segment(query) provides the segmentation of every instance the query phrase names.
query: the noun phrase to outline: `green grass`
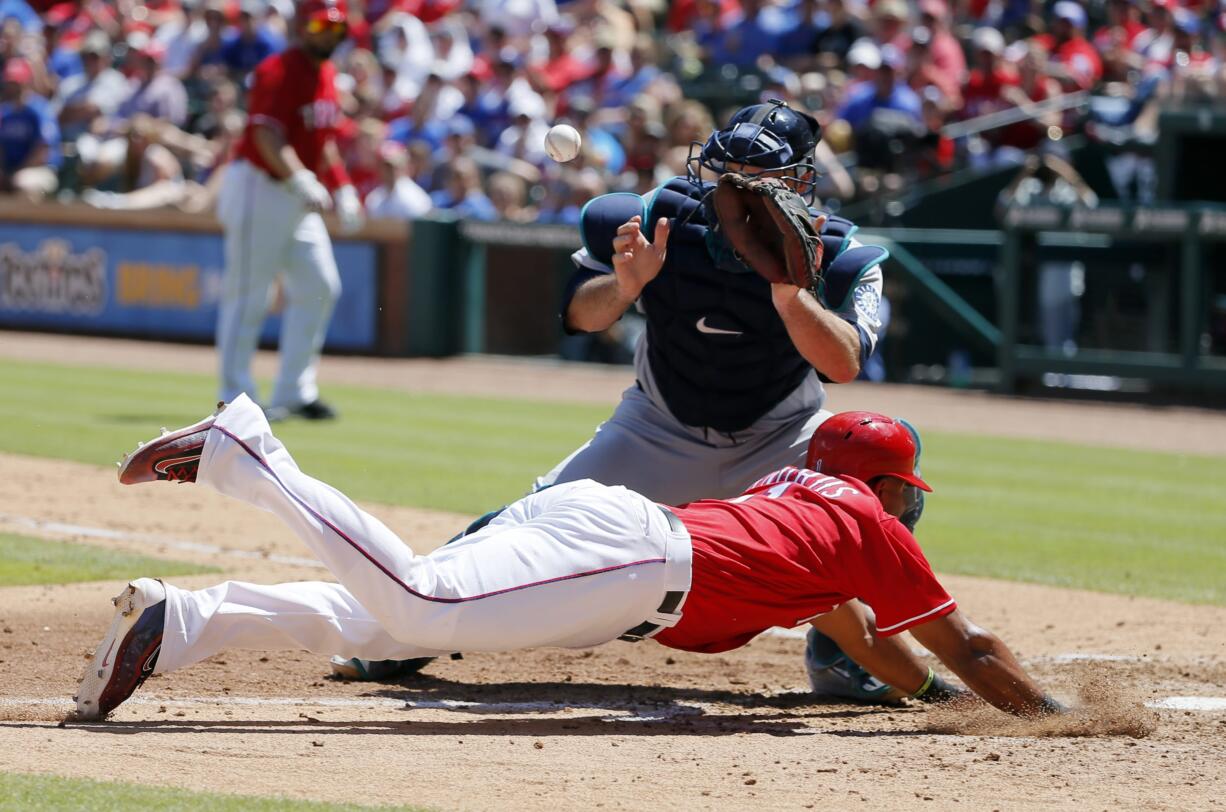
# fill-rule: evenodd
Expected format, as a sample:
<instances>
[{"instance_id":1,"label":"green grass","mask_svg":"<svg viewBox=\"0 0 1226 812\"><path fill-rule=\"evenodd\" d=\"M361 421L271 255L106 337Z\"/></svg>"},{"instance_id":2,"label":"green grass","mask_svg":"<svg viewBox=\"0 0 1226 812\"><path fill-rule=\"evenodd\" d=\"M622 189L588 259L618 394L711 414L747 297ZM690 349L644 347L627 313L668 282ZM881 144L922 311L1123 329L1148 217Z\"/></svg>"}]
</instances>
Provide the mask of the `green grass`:
<instances>
[{"instance_id":1,"label":"green grass","mask_svg":"<svg viewBox=\"0 0 1226 812\"><path fill-rule=\"evenodd\" d=\"M1226 488L1221 459L955 434L926 433L925 474L938 490L930 496L919 536L935 566L944 571L1226 605ZM276 429L305 471L360 499L476 514L521 496L533 480L584 440L613 407L429 395L329 385L328 392L345 416L334 424L288 423ZM179 426L207 413L215 382L209 377L0 362L0 450L106 465L160 425Z\"/></svg>"},{"instance_id":2,"label":"green grass","mask_svg":"<svg viewBox=\"0 0 1226 812\"><path fill-rule=\"evenodd\" d=\"M360 499L478 514L524 495L536 476L548 470L589 436L594 426L612 411L610 406L567 405L407 393L355 387L328 386L328 398L342 411L343 419L330 424L289 421L276 430L304 470ZM108 465L163 426L174 428L197 420L209 413L215 401L215 382L212 377L33 364L0 360L0 451Z\"/></svg>"},{"instance_id":3,"label":"green grass","mask_svg":"<svg viewBox=\"0 0 1226 812\"><path fill-rule=\"evenodd\" d=\"M275 798L196 792L119 783L34 775L0 773L0 810L75 810L129 812L134 809L158 812L173 810L183 812L330 812L382 809L420 810L420 807L343 805Z\"/></svg>"},{"instance_id":4,"label":"green grass","mask_svg":"<svg viewBox=\"0 0 1226 812\"><path fill-rule=\"evenodd\" d=\"M1207 603L1226 604L1226 483L1220 458L1153 453L1045 442L930 433L925 435L924 474L936 490L929 496L918 537L938 570Z\"/></svg>"},{"instance_id":5,"label":"green grass","mask_svg":"<svg viewBox=\"0 0 1226 812\"><path fill-rule=\"evenodd\" d=\"M128 579L135 574L160 577L211 572L218 572L215 568L188 564L111 551L103 547L62 542L0 533L0 587L65 583L98 580Z\"/></svg>"}]
</instances>

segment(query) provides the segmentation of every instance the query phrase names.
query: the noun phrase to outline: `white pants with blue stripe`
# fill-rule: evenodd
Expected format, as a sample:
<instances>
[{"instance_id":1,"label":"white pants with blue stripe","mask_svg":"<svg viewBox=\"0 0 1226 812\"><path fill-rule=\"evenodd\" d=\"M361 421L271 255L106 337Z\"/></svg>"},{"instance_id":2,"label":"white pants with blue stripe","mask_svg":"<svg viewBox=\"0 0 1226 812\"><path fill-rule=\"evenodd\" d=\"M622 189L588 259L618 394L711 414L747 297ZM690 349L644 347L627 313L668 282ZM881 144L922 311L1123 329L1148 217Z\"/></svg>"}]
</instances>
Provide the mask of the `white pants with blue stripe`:
<instances>
[{"instance_id":1,"label":"white pants with blue stripe","mask_svg":"<svg viewBox=\"0 0 1226 812\"><path fill-rule=\"evenodd\" d=\"M260 408L244 395L226 407L210 432L199 469L198 483L280 516L341 583L303 582L267 586L229 581L197 592L168 586L166 627L156 672L163 673L187 666L229 648L268 650L298 649L375 660L436 656L452 652L498 651L540 646L587 647L607 642L647 619L669 627L681 616L657 614L666 592L689 590L691 549L688 534L674 531L657 505L630 490L583 481L560 485L515 502L478 533L418 556L387 527L335 489L303 473L272 432Z\"/></svg>"}]
</instances>

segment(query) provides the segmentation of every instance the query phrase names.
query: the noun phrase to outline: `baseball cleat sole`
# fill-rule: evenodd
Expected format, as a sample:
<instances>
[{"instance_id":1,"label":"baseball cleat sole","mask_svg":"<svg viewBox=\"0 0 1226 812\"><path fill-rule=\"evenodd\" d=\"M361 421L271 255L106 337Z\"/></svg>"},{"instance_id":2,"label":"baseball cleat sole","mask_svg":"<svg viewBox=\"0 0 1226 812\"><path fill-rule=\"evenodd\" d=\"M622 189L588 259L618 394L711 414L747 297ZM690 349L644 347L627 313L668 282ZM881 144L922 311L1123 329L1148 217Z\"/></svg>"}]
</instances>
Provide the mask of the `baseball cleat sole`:
<instances>
[{"instance_id":1,"label":"baseball cleat sole","mask_svg":"<svg viewBox=\"0 0 1226 812\"><path fill-rule=\"evenodd\" d=\"M165 606L166 590L161 582L153 579L141 578L129 583L119 595L112 599L116 611L108 631L93 653L86 653L87 663L75 697L77 719L86 721L102 719L136 690L153 671L161 645L165 621Z\"/></svg>"}]
</instances>

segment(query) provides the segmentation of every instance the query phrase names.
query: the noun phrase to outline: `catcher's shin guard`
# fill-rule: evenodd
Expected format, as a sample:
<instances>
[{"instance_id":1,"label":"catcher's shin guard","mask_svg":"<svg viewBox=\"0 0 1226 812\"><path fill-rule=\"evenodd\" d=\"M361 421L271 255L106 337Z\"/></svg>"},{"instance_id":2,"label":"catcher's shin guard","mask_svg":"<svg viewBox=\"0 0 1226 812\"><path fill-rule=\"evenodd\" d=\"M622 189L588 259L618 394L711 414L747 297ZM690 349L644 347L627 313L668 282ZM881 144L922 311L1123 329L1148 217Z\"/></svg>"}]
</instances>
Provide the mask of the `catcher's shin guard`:
<instances>
[{"instance_id":1,"label":"catcher's shin guard","mask_svg":"<svg viewBox=\"0 0 1226 812\"><path fill-rule=\"evenodd\" d=\"M899 691L875 678L844 653L834 641L814 628L810 628L806 639L805 666L813 693L818 696L847 699L866 704L896 704L903 696Z\"/></svg>"}]
</instances>

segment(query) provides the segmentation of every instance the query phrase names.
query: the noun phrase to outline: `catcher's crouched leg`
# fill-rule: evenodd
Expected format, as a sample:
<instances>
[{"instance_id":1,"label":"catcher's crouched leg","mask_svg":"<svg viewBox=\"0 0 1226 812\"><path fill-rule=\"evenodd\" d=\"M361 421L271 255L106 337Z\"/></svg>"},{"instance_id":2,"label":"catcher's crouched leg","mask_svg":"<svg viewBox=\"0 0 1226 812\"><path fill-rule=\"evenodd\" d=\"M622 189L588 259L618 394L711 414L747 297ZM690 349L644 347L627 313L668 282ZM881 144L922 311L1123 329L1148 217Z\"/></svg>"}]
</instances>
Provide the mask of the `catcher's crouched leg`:
<instances>
[{"instance_id":1,"label":"catcher's crouched leg","mask_svg":"<svg viewBox=\"0 0 1226 812\"><path fill-rule=\"evenodd\" d=\"M810 628L806 639L805 666L813 693L818 696L847 699L866 704L899 704L905 695L900 691L878 680L847 656L831 638L821 633L815 628Z\"/></svg>"}]
</instances>

